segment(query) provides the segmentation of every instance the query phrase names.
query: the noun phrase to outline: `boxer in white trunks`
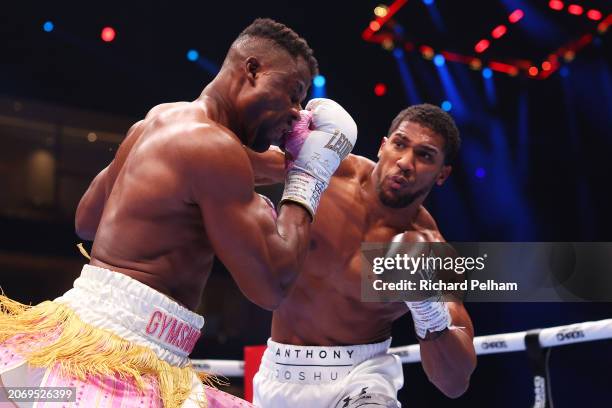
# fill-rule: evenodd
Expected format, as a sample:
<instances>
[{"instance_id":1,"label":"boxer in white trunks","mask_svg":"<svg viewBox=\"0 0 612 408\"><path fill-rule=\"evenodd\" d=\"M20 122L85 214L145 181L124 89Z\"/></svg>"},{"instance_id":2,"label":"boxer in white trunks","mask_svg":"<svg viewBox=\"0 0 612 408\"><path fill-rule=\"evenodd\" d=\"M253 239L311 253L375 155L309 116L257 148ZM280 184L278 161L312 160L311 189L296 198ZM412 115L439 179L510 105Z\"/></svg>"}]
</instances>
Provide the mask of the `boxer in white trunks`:
<instances>
[{"instance_id":1,"label":"boxer in white trunks","mask_svg":"<svg viewBox=\"0 0 612 408\"><path fill-rule=\"evenodd\" d=\"M254 379L254 404L263 408L307 408L400 407L396 394L404 383L401 363L397 356L386 354L390 342L392 322L411 311L420 345L423 368L428 377L445 395L454 398L464 393L476 364L472 323L462 303L439 301L384 303L362 302L361 297L361 243L366 242L420 242L424 246L444 240L433 219L422 204L434 185L442 185L451 172L451 163L460 146L459 133L450 115L435 106L426 104L409 107L397 115L379 149L377 162L350 154L332 178L330 185L322 199L312 232L310 246L303 270L290 294L273 313L271 336L259 370ZM276 150L251 154L257 184L269 184L283 182L284 156Z\"/></svg>"}]
</instances>

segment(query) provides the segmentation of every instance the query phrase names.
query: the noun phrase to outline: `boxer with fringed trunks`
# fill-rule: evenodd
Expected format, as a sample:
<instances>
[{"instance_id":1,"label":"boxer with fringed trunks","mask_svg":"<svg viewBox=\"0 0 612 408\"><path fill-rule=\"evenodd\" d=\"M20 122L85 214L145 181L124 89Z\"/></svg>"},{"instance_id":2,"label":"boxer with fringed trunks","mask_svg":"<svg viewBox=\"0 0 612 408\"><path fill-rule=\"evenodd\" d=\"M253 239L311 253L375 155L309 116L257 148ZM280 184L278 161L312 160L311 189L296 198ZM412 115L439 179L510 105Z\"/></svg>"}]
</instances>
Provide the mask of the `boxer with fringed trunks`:
<instances>
[{"instance_id":1,"label":"boxer with fringed trunks","mask_svg":"<svg viewBox=\"0 0 612 408\"><path fill-rule=\"evenodd\" d=\"M356 142L356 125L344 110L333 103L334 115L326 117L321 132L303 132L314 113L301 112L301 106L318 66L307 43L288 27L269 19L257 19L236 38L219 73L195 101L158 105L131 128L111 164L97 175L77 207L76 230L81 238L94 241L89 264L84 266L72 289L56 299L28 307L1 295L0 301L0 397L0 407L43 407L45 401L18 401L13 392L19 388L68 387L75 395L61 406L82 407L249 407L248 403L203 384L215 382L212 376L197 377L188 357L200 335L205 320L196 313L215 255L224 264L246 297L263 308L274 310L288 293L301 268L318 202L334 171ZM290 146L285 189L278 216L264 199L254 192L253 171L247 153L249 147L262 153L273 143ZM342 150L326 148L342 134L350 147Z\"/></svg>"}]
</instances>

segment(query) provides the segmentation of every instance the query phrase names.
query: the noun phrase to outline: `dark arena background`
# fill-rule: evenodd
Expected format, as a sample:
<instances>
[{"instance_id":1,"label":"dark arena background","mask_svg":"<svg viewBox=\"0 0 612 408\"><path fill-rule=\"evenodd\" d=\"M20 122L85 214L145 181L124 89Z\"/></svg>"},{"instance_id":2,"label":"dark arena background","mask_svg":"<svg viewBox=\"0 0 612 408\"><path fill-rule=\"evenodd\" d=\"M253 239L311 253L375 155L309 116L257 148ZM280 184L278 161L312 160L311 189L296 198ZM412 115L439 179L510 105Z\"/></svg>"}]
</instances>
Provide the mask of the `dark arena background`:
<instances>
[{"instance_id":1,"label":"dark arena background","mask_svg":"<svg viewBox=\"0 0 612 408\"><path fill-rule=\"evenodd\" d=\"M302 2L261 1L255 2L53 2L13 1L3 3L0 17L0 285L8 296L32 305L68 290L85 260L78 251L74 223L75 206L95 175L111 161L128 128L157 103L194 100L216 73L232 40L256 17L270 17L290 26L308 41L319 61L321 76L314 79L309 97L326 96L340 102L356 120L360 133L355 152L373 159L394 115L410 104L428 102L440 106L454 117L464 139L459 159L447 184L434 190L426 203L447 241L612 241L612 96L611 47L612 2L601 0L550 1L546 0L416 0L392 2L311 0ZM533 373L525 351L480 356L469 390L458 399L448 399L428 382L420 364L404 364L405 384L399 395L404 407L526 407L534 405ZM192 358L242 360L244 345L264 344L269 335L270 314L245 300L223 266L216 263L198 311L207 318L203 333ZM607 407L612 402L612 340L604 340L557 347L551 351L549 380L555 407ZM467 303L478 336L519 331L611 318L610 303L579 303ZM409 315L395 323L393 346L417 343ZM243 395L243 378L229 378L228 392ZM283 188L275 186L264 191L277 199Z\"/></svg>"}]
</instances>

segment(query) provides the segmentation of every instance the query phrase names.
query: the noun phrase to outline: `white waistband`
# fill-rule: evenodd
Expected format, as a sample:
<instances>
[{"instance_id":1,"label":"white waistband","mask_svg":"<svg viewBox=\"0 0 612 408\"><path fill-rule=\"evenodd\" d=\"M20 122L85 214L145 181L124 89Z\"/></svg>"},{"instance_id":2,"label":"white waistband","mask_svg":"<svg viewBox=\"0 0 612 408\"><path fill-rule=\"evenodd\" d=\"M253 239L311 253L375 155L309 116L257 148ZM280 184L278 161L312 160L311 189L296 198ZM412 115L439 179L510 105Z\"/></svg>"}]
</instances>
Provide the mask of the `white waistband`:
<instances>
[{"instance_id":1,"label":"white waistband","mask_svg":"<svg viewBox=\"0 0 612 408\"><path fill-rule=\"evenodd\" d=\"M151 348L159 358L175 366L183 367L189 363L188 356L200 336L204 321L203 317L187 309L163 294L142 283L123 274L91 265L84 265L80 277L75 280L73 288L54 301L69 305L85 323L110 331L126 340Z\"/></svg>"},{"instance_id":2,"label":"white waistband","mask_svg":"<svg viewBox=\"0 0 612 408\"><path fill-rule=\"evenodd\" d=\"M390 338L380 343L346 346L300 346L278 343L268 339L267 348L263 356L261 366L264 375L268 375L282 382L287 382L309 384L319 384L338 380L346 376L351 371L353 367L367 360L379 355L386 354L391 342Z\"/></svg>"}]
</instances>

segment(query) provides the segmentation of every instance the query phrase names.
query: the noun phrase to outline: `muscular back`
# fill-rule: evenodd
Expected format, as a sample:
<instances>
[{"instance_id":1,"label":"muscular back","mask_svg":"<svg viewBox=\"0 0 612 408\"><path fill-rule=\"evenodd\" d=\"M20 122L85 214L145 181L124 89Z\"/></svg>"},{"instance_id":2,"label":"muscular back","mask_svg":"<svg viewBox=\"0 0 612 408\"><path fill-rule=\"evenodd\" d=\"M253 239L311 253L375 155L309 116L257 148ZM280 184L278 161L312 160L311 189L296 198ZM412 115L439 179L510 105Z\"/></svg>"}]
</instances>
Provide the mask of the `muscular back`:
<instances>
[{"instance_id":1,"label":"muscular back","mask_svg":"<svg viewBox=\"0 0 612 408\"><path fill-rule=\"evenodd\" d=\"M193 132L199 128L214 127L206 118L201 107L193 103L176 103L161 105L153 109L144 120L136 124L130 131L113 162L107 169L105 184L106 200L97 231L92 252L92 264L109 268L126 274L137 279L193 308L198 303L212 264L213 254L206 235L200 210L191 198L184 152L208 141L202 136L206 132Z\"/></svg>"},{"instance_id":2,"label":"muscular back","mask_svg":"<svg viewBox=\"0 0 612 408\"><path fill-rule=\"evenodd\" d=\"M361 242L388 242L397 234L406 232L405 228L400 229L385 224L380 217L373 216L367 207L362 186L369 177L374 167L374 163L364 158L351 155L344 163L332 180L322 199L311 236L311 245L303 270L290 295L273 314L272 337L277 342L304 345L333 345L364 344L382 341L390 336L392 322L408 311L404 303L367 303L361 301ZM409 223L408 232L430 240L437 230L430 215L422 207L413 223Z\"/></svg>"}]
</instances>

